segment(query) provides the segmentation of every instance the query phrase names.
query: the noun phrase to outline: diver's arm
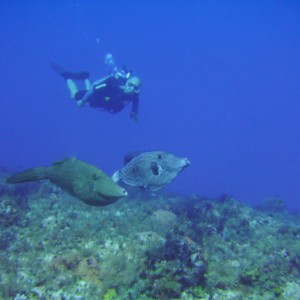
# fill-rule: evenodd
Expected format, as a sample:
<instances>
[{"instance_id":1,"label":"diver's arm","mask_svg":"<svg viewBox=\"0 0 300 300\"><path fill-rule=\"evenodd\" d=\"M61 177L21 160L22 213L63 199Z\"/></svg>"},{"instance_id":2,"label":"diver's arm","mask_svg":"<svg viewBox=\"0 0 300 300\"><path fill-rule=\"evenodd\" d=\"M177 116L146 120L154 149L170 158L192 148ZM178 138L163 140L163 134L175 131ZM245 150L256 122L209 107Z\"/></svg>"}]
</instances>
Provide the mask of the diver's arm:
<instances>
[{"instance_id":1,"label":"diver's arm","mask_svg":"<svg viewBox=\"0 0 300 300\"><path fill-rule=\"evenodd\" d=\"M112 76L107 76L105 77L100 79L94 82L92 86L94 90L97 90L98 89L106 86L108 81L111 77Z\"/></svg>"},{"instance_id":2,"label":"diver's arm","mask_svg":"<svg viewBox=\"0 0 300 300\"><path fill-rule=\"evenodd\" d=\"M137 121L138 117L139 100L139 96L137 94L132 101L132 105L130 114L130 118L136 121Z\"/></svg>"}]
</instances>

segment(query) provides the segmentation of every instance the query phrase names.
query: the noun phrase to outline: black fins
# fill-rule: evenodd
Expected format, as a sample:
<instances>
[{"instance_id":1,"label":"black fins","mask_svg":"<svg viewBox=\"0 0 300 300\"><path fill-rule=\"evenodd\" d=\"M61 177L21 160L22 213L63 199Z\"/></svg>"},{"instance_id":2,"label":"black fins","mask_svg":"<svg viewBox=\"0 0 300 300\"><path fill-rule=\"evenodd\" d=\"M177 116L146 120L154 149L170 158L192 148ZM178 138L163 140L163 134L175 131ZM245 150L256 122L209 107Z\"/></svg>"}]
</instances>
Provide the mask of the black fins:
<instances>
[{"instance_id":1,"label":"black fins","mask_svg":"<svg viewBox=\"0 0 300 300\"><path fill-rule=\"evenodd\" d=\"M73 72L67 71L61 66L56 63L52 62L51 65L52 69L59 74L65 79L83 80L88 79L89 77L89 72L85 71L81 72Z\"/></svg>"},{"instance_id":2,"label":"black fins","mask_svg":"<svg viewBox=\"0 0 300 300\"><path fill-rule=\"evenodd\" d=\"M19 173L17 173L6 178L6 182L8 183L12 183L12 184L24 182L33 181L44 179L48 178L47 177L45 173L45 168L41 167L36 167L38 168L32 168Z\"/></svg>"},{"instance_id":3,"label":"black fins","mask_svg":"<svg viewBox=\"0 0 300 300\"><path fill-rule=\"evenodd\" d=\"M51 62L51 66L53 70L59 74L61 74L61 75L66 72L63 67L57 64L58 63Z\"/></svg>"}]
</instances>

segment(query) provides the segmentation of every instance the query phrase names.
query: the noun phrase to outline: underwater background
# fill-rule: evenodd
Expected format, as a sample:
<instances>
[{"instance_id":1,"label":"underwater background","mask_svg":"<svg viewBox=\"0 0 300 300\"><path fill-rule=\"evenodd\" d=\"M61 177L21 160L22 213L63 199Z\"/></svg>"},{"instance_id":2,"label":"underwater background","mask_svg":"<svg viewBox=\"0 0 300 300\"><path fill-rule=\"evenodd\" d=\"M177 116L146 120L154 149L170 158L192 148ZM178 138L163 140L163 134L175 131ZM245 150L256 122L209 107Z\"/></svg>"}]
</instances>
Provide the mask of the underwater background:
<instances>
[{"instance_id":1,"label":"underwater background","mask_svg":"<svg viewBox=\"0 0 300 300\"><path fill-rule=\"evenodd\" d=\"M1 88L0 149L1 183L0 233L1 299L276 299L300 299L300 233L299 220L286 212L300 213L300 184L300 59L300 3L296 1L58 1L4 1L0 1L1 68L0 76ZM44 182L10 187L3 180L10 173L74 156L98 167L110 175L123 166L123 158L129 151L162 150L190 159L191 165L154 199L137 192L127 199L103 208L90 207L73 199L53 185ZM63 79L51 69L50 63L55 61L71 71L90 71L92 81L108 75L104 60L105 53L112 53L119 67L125 66L142 79L139 119L136 123L129 119L130 106L115 115L87 107L78 108L70 96Z\"/></svg>"},{"instance_id":2,"label":"underwater background","mask_svg":"<svg viewBox=\"0 0 300 300\"><path fill-rule=\"evenodd\" d=\"M299 58L300 38L299 3L295 1L256 1L252 2L218 1L50 1L1 1L1 90L1 132L0 165L20 169L44 164L67 157L75 156L98 166L110 174L121 166L123 156L130 151L161 150L188 157L193 165L170 187L174 191L187 193L196 192L204 195L215 196L225 192L251 203L272 195L279 195L291 206L297 208L300 195L300 145ZM128 119L129 110L113 115L87 108L79 109L70 99L64 82L50 67L50 62L55 61L74 71L87 70L91 72L91 79L97 80L108 73L103 59L106 53L112 53L120 67L124 65L142 78L140 116L137 125Z\"/></svg>"}]
</instances>

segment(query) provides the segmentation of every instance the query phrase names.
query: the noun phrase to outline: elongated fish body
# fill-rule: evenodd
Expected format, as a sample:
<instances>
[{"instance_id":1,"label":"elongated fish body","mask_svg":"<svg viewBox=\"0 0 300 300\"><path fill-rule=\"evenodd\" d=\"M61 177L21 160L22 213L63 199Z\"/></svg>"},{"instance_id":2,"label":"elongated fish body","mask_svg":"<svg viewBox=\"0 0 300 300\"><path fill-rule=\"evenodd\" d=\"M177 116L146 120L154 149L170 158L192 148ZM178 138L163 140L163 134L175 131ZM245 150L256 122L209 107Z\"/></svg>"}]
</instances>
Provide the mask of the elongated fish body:
<instances>
[{"instance_id":1,"label":"elongated fish body","mask_svg":"<svg viewBox=\"0 0 300 300\"><path fill-rule=\"evenodd\" d=\"M127 196L127 191L115 183L111 178L98 168L94 166L74 158L53 163L50 167L38 167L26 170L11 176L5 180L9 183L17 183L40 180L43 179L48 179L53 183L65 190L75 197L90 205L101 206L108 205L115 202L121 198Z\"/></svg>"},{"instance_id":2,"label":"elongated fish body","mask_svg":"<svg viewBox=\"0 0 300 300\"><path fill-rule=\"evenodd\" d=\"M149 151L147 152L136 152L131 154L127 154L124 159L125 165L124 167L113 174L112 179L116 182L121 181L126 184L131 186L142 187L151 191L154 192L159 190L176 178L179 173L190 164L189 160L186 158L181 158L169 153L161 151Z\"/></svg>"}]
</instances>

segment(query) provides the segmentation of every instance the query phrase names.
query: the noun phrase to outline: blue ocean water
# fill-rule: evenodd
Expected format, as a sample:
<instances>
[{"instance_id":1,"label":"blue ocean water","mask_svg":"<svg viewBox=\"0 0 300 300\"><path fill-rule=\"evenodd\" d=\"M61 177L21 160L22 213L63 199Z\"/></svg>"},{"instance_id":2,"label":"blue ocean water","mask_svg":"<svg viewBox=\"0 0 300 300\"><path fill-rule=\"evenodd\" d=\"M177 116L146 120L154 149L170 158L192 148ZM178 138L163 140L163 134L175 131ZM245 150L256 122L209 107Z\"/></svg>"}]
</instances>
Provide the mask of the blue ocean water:
<instances>
[{"instance_id":1,"label":"blue ocean water","mask_svg":"<svg viewBox=\"0 0 300 300\"><path fill-rule=\"evenodd\" d=\"M243 202L257 203L270 196L279 196L292 208L299 210L300 188L299 182L300 174L300 91L299 87L300 73L300 21L299 16L300 4L296 1L73 1L0 1L1 54L0 59L1 72L0 165L13 170L19 170L74 156L98 166L109 174L120 168L125 153L138 150L164 150L189 159L192 164L166 189L177 193L196 194L215 197L226 192ZM78 108L70 98L64 82L50 67L50 62L55 61L74 71L87 70L91 72L91 79L95 80L107 74L103 56L112 52L119 66L125 65L143 79L139 121L135 123L129 119L129 106L121 113L113 115L86 107Z\"/></svg>"}]
</instances>

